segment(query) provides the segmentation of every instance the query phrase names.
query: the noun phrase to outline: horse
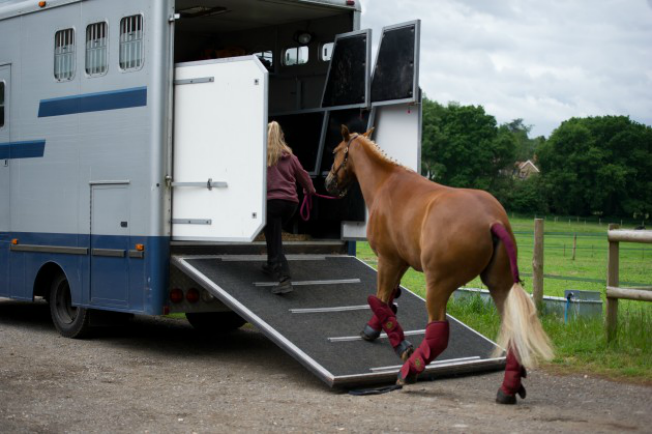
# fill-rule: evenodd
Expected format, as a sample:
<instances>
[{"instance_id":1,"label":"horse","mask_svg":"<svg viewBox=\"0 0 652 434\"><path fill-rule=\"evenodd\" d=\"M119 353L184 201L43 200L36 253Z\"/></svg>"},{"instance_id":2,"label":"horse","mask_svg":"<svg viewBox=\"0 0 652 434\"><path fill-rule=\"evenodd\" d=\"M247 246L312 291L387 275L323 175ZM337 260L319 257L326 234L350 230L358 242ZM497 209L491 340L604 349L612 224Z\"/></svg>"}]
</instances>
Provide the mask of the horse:
<instances>
[{"instance_id":1,"label":"horse","mask_svg":"<svg viewBox=\"0 0 652 434\"><path fill-rule=\"evenodd\" d=\"M527 395L522 380L530 369L536 367L540 360L550 360L553 356L552 346L538 318L536 307L521 285L516 259L517 252L515 240L506 212L498 200L485 191L450 187L438 184L389 159L370 138L373 129L362 134L352 133L342 124L341 129L342 140L334 150L334 162L325 182L326 191L335 196L343 198L352 182L358 180L368 211L367 240L378 259L376 295L367 297L373 315L360 334L367 341L376 340L384 329L393 348L404 363L397 376L398 386L415 383L428 364L448 347L449 327L446 317L447 302L454 291L479 275L488 288L501 317L501 327L497 342L496 357L507 352L504 379L495 399L500 404L516 404L516 394L522 399ZM397 308L393 301L399 290L400 281L409 267L424 273L426 282L426 304L428 320L423 341L416 349L405 337L397 317Z\"/></svg>"}]
</instances>

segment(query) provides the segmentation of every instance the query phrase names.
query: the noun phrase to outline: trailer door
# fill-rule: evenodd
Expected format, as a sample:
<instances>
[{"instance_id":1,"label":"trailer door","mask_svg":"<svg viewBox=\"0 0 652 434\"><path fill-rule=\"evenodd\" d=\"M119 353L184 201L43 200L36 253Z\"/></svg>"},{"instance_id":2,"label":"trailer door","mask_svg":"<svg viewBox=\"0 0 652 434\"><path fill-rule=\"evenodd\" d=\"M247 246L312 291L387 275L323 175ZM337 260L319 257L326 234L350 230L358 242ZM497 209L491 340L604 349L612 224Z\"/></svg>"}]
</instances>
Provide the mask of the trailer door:
<instances>
[{"instance_id":1,"label":"trailer door","mask_svg":"<svg viewBox=\"0 0 652 434\"><path fill-rule=\"evenodd\" d=\"M375 128L373 138L388 155L405 166L419 173L420 169L422 120L421 115L421 96L418 82L420 27L420 20L384 27L383 30L371 81L370 99L371 103L371 123ZM366 225L367 217L364 222L345 221L342 225L342 238L347 239L366 239Z\"/></svg>"},{"instance_id":2,"label":"trailer door","mask_svg":"<svg viewBox=\"0 0 652 434\"><path fill-rule=\"evenodd\" d=\"M266 70L255 55L236 58L178 64L175 70L175 102L174 137L172 234L173 240L243 242L252 241L265 224L266 194L266 156L268 79Z\"/></svg>"}]
</instances>

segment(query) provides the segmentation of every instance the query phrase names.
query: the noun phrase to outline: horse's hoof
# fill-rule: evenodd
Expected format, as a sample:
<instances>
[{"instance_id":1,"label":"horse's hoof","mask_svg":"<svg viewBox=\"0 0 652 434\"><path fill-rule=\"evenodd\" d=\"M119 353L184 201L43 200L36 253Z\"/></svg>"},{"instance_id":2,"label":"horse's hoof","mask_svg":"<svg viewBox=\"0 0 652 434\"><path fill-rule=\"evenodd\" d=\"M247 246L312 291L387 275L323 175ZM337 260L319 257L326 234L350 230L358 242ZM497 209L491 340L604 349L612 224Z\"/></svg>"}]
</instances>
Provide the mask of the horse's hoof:
<instances>
[{"instance_id":1,"label":"horse's hoof","mask_svg":"<svg viewBox=\"0 0 652 434\"><path fill-rule=\"evenodd\" d=\"M405 377L404 378L402 372L399 371L397 378L396 385L401 386L403 386L416 383L418 374L414 373L410 373Z\"/></svg>"},{"instance_id":2,"label":"horse's hoof","mask_svg":"<svg viewBox=\"0 0 652 434\"><path fill-rule=\"evenodd\" d=\"M375 341L380 335L381 331L373 328L367 324L366 324L363 330L360 334L361 338L366 341L371 342Z\"/></svg>"},{"instance_id":3,"label":"horse's hoof","mask_svg":"<svg viewBox=\"0 0 652 434\"><path fill-rule=\"evenodd\" d=\"M407 340L403 340L395 349L396 354L400 357L403 362L406 362L413 353L414 352L414 348L412 344L408 341Z\"/></svg>"},{"instance_id":4,"label":"horse's hoof","mask_svg":"<svg viewBox=\"0 0 652 434\"><path fill-rule=\"evenodd\" d=\"M512 405L516 404L517 400L515 395L510 395L503 392L502 388L498 390L496 398L496 402L500 404L508 405ZM519 391L519 396L520 394L520 389Z\"/></svg>"},{"instance_id":5,"label":"horse's hoof","mask_svg":"<svg viewBox=\"0 0 652 434\"><path fill-rule=\"evenodd\" d=\"M526 397L526 390L522 384L517 392L521 399L525 399Z\"/></svg>"}]
</instances>

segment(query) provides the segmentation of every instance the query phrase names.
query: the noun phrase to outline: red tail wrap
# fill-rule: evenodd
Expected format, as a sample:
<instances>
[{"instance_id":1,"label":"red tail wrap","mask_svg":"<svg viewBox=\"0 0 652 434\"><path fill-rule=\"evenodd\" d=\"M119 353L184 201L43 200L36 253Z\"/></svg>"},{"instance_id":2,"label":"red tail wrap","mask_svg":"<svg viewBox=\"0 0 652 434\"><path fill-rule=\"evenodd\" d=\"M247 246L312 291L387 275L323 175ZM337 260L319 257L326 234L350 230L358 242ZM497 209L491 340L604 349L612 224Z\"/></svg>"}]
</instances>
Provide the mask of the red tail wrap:
<instances>
[{"instance_id":1,"label":"red tail wrap","mask_svg":"<svg viewBox=\"0 0 652 434\"><path fill-rule=\"evenodd\" d=\"M520 279L517 262L516 247L513 240L511 236L505 227L500 223L494 223L491 228L491 232L502 242L505 248L509 258L511 271L513 277L514 283L520 283Z\"/></svg>"}]
</instances>

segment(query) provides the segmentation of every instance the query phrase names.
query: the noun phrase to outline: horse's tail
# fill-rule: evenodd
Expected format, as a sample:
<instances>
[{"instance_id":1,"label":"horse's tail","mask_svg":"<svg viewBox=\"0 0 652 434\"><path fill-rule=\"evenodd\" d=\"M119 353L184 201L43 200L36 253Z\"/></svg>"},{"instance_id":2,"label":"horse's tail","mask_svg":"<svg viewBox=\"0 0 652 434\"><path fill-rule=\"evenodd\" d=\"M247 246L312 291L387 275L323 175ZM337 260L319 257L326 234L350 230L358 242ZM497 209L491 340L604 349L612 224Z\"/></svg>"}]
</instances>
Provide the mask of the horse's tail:
<instances>
[{"instance_id":1,"label":"horse's tail","mask_svg":"<svg viewBox=\"0 0 652 434\"><path fill-rule=\"evenodd\" d=\"M539 359L550 360L553 356L553 350L549 338L543 329L539 320L534 302L521 286L516 259L516 248L513 238L504 226L496 222L491 228L491 233L500 240L505 248L509 258L510 266L514 283L510 290L504 303L501 328L497 341L499 348L495 349L496 356L501 354L503 349L513 349L521 365L527 368L533 368L537 366Z\"/></svg>"}]
</instances>

